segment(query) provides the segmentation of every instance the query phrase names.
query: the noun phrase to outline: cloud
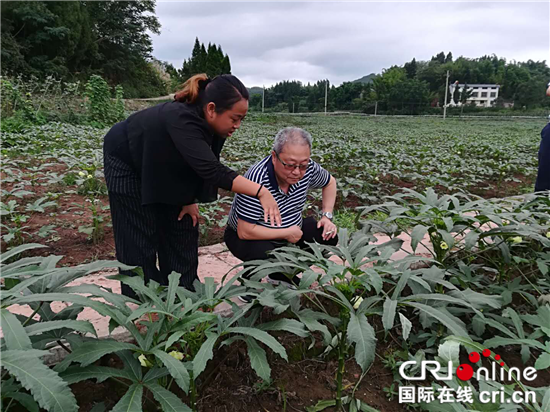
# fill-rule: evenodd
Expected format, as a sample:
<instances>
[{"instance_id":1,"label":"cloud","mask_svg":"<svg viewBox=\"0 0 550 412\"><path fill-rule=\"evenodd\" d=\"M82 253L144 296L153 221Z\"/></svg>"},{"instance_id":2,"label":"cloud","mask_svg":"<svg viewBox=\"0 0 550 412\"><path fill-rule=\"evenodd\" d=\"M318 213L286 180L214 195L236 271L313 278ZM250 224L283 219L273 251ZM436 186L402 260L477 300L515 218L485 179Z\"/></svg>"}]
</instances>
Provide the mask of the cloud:
<instances>
[{"instance_id":1,"label":"cloud","mask_svg":"<svg viewBox=\"0 0 550 412\"><path fill-rule=\"evenodd\" d=\"M440 51L451 52L455 58L461 55L472 58L493 54L517 61L548 59L550 46L549 3L489 2L243 2L239 3L195 2L157 2L157 15L162 25L161 34L153 37L154 56L179 68L185 58L189 58L196 36L202 42L219 44L231 59L232 71L248 85L270 85L283 80L299 80L305 83L327 78L334 84L352 80L394 65L402 65L414 57L418 60L428 60Z\"/></svg>"}]
</instances>

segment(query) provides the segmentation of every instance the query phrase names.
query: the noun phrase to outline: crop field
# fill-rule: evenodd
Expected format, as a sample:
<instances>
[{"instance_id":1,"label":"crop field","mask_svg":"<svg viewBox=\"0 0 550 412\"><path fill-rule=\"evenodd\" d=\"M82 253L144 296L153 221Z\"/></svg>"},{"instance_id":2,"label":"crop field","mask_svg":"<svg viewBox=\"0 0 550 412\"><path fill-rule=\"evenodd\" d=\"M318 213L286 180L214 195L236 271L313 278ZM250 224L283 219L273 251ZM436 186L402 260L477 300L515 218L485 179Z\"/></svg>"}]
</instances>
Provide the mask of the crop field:
<instances>
[{"instance_id":1,"label":"crop field","mask_svg":"<svg viewBox=\"0 0 550 412\"><path fill-rule=\"evenodd\" d=\"M28 410L75 411L343 411L516 411L547 412L550 408L550 204L548 194L533 194L540 132L545 120L508 120L319 116L304 117L251 115L224 147L223 162L241 173L270 152L273 136L283 126L300 126L314 136L312 156L338 179L338 195L335 220L340 229L338 247L313 245L310 252L291 247L277 249L270 261L246 266L235 276L252 275L241 285L232 278L217 286L208 276L191 291L177 286L180 274L172 273L167 288L135 277L115 276L137 292L140 300L131 300L99 285L68 286L70 282L102 268L116 266L108 202L102 170L102 139L107 129L56 123L28 128L22 133L3 133L2 162L2 326L3 404ZM219 243L232 196L223 192L218 202L201 206L201 244ZM86 307L110 318L109 328L122 327L132 339L126 342L95 338L93 324L76 316ZM301 273L302 281L296 291L258 282L272 272ZM67 351L67 357L52 369L39 360L57 344ZM519 371L502 378L472 375L480 367ZM445 381L423 374L422 361L430 361L451 378ZM15 315L5 309L13 305L28 305L34 310L31 316ZM320 193L312 193L305 213L314 214L320 209ZM256 296L253 304L236 306L235 297L245 294ZM233 309L225 318L212 311L223 302ZM51 302L72 304L55 314ZM403 388L413 388L414 398L406 398ZM406 362L416 365L402 370Z\"/></svg>"},{"instance_id":2,"label":"crop field","mask_svg":"<svg viewBox=\"0 0 550 412\"><path fill-rule=\"evenodd\" d=\"M339 193L337 208L341 223L352 220L356 207L380 203L384 197L406 188L420 191L432 186L439 194L466 192L486 198L507 196L532 192L536 175L538 145L543 121L448 120L422 118L303 117L250 115L241 128L225 145L222 156L227 165L243 173L255 162L270 152L273 137L281 127L293 125L305 128L314 138L313 159L319 162L337 178ZM2 155L2 244L11 246L31 242L47 243L55 252L65 256L63 263L72 264L113 257L114 244L109 223L110 217L102 170L102 139L107 130L75 125L52 123L29 129L22 133L4 133ZM231 193L224 193L219 203L202 205L201 244L208 245L221 241L226 212L230 205ZM312 205L319 204L319 193L312 192Z\"/></svg>"}]
</instances>

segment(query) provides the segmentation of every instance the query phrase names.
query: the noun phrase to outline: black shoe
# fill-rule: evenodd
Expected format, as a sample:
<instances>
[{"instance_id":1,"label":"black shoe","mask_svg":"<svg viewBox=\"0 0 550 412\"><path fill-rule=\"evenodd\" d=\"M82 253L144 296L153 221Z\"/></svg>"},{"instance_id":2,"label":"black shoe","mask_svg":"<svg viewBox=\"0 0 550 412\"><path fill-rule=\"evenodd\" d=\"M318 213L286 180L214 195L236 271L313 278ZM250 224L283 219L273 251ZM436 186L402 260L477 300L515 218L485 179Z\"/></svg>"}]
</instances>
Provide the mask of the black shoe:
<instances>
[{"instance_id":1,"label":"black shoe","mask_svg":"<svg viewBox=\"0 0 550 412\"><path fill-rule=\"evenodd\" d=\"M291 278L287 277L285 274L279 273L276 273L268 275L267 282L272 284L276 286L283 285L291 289L296 290L300 283L301 278L296 275Z\"/></svg>"},{"instance_id":2,"label":"black shoe","mask_svg":"<svg viewBox=\"0 0 550 412\"><path fill-rule=\"evenodd\" d=\"M245 303L252 303L256 298L256 296L250 295L239 295L238 298L241 301Z\"/></svg>"}]
</instances>

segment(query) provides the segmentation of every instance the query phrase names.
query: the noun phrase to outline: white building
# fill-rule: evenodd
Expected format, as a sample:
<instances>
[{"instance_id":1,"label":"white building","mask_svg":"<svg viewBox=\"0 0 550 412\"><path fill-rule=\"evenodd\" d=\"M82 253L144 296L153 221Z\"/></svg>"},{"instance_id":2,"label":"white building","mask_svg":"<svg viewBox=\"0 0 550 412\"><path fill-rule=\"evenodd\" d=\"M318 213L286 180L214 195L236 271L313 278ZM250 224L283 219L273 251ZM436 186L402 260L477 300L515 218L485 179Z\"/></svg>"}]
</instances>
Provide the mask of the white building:
<instances>
[{"instance_id":1,"label":"white building","mask_svg":"<svg viewBox=\"0 0 550 412\"><path fill-rule=\"evenodd\" d=\"M498 96L500 85L492 84L467 84L467 90L471 92L470 96L467 100L466 104L474 103L476 106L485 107L493 107ZM449 86L450 98L449 106L461 106L460 100L456 105L453 99L453 95L456 87L458 87L461 95L465 84L459 84L458 81Z\"/></svg>"}]
</instances>

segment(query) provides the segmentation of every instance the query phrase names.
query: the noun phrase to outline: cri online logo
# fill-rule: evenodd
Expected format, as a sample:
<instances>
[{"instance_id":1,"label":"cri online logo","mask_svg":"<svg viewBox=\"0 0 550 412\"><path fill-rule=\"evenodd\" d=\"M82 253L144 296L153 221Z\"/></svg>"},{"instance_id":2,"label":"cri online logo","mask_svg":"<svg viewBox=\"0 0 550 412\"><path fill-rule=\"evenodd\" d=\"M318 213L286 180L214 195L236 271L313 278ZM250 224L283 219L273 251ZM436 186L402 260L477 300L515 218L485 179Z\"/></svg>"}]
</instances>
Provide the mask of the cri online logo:
<instances>
[{"instance_id":1,"label":"cri online logo","mask_svg":"<svg viewBox=\"0 0 550 412\"><path fill-rule=\"evenodd\" d=\"M537 375L537 370L532 367L528 367L521 371L517 367L508 368L507 373L504 368L505 364L499 355L495 354L494 357L495 362L492 362L491 371L484 367L479 367L475 374L478 381L482 375L487 380L504 380L512 380L515 374L517 379L523 379L529 381L535 380ZM438 374L442 366L438 361L421 361L420 376L407 376L405 372L406 367L410 365L415 365L417 361L406 361L400 366L399 371L401 377L411 381L421 381L426 379L426 370L438 381L449 381L453 379L452 372L453 366L452 361L448 361L447 368L447 374ZM474 375L474 371L471 365L464 363L456 367L456 374L457 378L463 381L469 381ZM477 352L473 352L469 354L469 361L475 364L481 361L481 355ZM488 358L492 355L490 349L485 349L481 352L483 357ZM501 366L500 373L497 373L496 367L497 363ZM429 364L433 368L428 368Z\"/></svg>"},{"instance_id":2,"label":"cri online logo","mask_svg":"<svg viewBox=\"0 0 550 412\"><path fill-rule=\"evenodd\" d=\"M468 364L462 364L457 367L456 371L456 375L460 380L464 381L468 381L473 377L474 373L473 368ZM479 352L473 352L469 354L469 358L470 362L474 363L474 364L479 362L481 358ZM491 351L488 349L483 349L482 354L486 359L491 355ZM501 367L505 365L505 364L501 359L500 355L495 355L495 360L500 362Z\"/></svg>"}]
</instances>

